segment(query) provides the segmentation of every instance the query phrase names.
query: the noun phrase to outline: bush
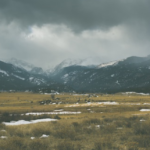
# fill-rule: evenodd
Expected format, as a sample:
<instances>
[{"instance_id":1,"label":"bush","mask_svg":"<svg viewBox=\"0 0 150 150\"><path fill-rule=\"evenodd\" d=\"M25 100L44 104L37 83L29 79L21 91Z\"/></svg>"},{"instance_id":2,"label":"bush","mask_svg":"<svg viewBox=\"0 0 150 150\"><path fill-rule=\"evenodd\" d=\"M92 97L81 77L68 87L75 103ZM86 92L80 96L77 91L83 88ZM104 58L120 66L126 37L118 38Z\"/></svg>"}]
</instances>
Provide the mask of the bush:
<instances>
[{"instance_id":1,"label":"bush","mask_svg":"<svg viewBox=\"0 0 150 150\"><path fill-rule=\"evenodd\" d=\"M101 139L101 140L95 143L94 146L94 150L99 150L112 149L112 144L109 140L108 142L108 139Z\"/></svg>"},{"instance_id":2,"label":"bush","mask_svg":"<svg viewBox=\"0 0 150 150\"><path fill-rule=\"evenodd\" d=\"M103 122L99 119L94 118L96 119L91 119L83 121L83 124L89 125L93 124L97 124L95 125L100 124Z\"/></svg>"},{"instance_id":3,"label":"bush","mask_svg":"<svg viewBox=\"0 0 150 150\"><path fill-rule=\"evenodd\" d=\"M114 124L110 124L103 126L103 128L101 128L103 133L107 134L111 134L116 131L116 125Z\"/></svg>"},{"instance_id":4,"label":"bush","mask_svg":"<svg viewBox=\"0 0 150 150\"><path fill-rule=\"evenodd\" d=\"M74 129L69 126L63 126L54 131L54 133L53 133L55 137L61 138L64 139L68 138L72 140L75 140L75 137L76 133Z\"/></svg>"},{"instance_id":5,"label":"bush","mask_svg":"<svg viewBox=\"0 0 150 150\"><path fill-rule=\"evenodd\" d=\"M54 148L57 150L75 150L75 148L74 144L70 143L72 142L67 142L65 141L60 143Z\"/></svg>"},{"instance_id":6,"label":"bush","mask_svg":"<svg viewBox=\"0 0 150 150\"><path fill-rule=\"evenodd\" d=\"M0 130L6 129L5 128L6 126L5 125L0 123Z\"/></svg>"},{"instance_id":7,"label":"bush","mask_svg":"<svg viewBox=\"0 0 150 150\"><path fill-rule=\"evenodd\" d=\"M57 115L56 116L55 114L54 119L62 119Z\"/></svg>"},{"instance_id":8,"label":"bush","mask_svg":"<svg viewBox=\"0 0 150 150\"><path fill-rule=\"evenodd\" d=\"M138 142L138 145L139 147L148 148L150 147L150 136L136 136L134 140L137 144Z\"/></svg>"},{"instance_id":9,"label":"bush","mask_svg":"<svg viewBox=\"0 0 150 150\"><path fill-rule=\"evenodd\" d=\"M48 147L49 143L41 140L40 139L36 139L32 141L29 143L29 146L30 150L48 150L49 148Z\"/></svg>"},{"instance_id":10,"label":"bush","mask_svg":"<svg viewBox=\"0 0 150 150\"><path fill-rule=\"evenodd\" d=\"M134 126L134 130L135 134L144 135L150 135L150 123L148 122L142 122L137 125L136 123Z\"/></svg>"}]
</instances>

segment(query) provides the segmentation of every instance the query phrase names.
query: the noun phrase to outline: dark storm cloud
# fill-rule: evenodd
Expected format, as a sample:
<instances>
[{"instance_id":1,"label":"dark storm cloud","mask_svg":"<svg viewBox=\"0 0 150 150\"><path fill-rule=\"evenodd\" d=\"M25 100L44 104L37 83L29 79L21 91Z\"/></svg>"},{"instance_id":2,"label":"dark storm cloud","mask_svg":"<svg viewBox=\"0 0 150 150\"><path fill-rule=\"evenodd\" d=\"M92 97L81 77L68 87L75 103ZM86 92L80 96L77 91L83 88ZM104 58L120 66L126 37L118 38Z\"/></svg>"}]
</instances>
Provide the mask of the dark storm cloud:
<instances>
[{"instance_id":1,"label":"dark storm cloud","mask_svg":"<svg viewBox=\"0 0 150 150\"><path fill-rule=\"evenodd\" d=\"M0 59L7 59L14 57L30 62L38 66L45 67L50 65L54 66L60 62L67 58L76 59L82 59L90 57L97 58L96 62L103 62L121 59L134 55L139 56L145 56L150 54L150 16L149 18L150 10L149 8L150 4L150 0L0 0Z\"/></svg>"},{"instance_id":2,"label":"dark storm cloud","mask_svg":"<svg viewBox=\"0 0 150 150\"><path fill-rule=\"evenodd\" d=\"M149 25L150 25L150 21L149 17L150 11L149 7L150 5L150 0L0 0L0 14L1 20L8 22L14 21L19 23L20 25L25 27L35 25L33 24L40 25L50 23L55 23L53 24L60 23L65 24L74 30L78 30L93 29L97 28L106 29L113 26L126 23L126 22L136 20L137 23L142 21Z\"/></svg>"}]
</instances>

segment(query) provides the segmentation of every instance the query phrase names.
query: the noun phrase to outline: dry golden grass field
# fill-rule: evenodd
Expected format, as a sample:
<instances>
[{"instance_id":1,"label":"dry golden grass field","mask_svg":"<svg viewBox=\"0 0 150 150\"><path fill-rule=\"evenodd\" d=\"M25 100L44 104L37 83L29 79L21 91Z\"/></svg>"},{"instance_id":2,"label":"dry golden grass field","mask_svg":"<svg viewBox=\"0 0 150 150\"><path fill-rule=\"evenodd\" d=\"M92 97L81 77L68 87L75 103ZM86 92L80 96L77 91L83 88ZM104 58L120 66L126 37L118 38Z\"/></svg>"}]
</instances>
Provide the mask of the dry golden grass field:
<instances>
[{"instance_id":1,"label":"dry golden grass field","mask_svg":"<svg viewBox=\"0 0 150 150\"><path fill-rule=\"evenodd\" d=\"M46 94L24 93L0 93L0 150L150 150L150 96L134 94L116 94L112 95L92 94L70 94L66 93L53 96ZM24 120L29 121L34 120L45 119L47 118L56 119L55 121L35 123L34 124L14 125L12 121L16 122L20 120ZM6 124L5 123L10 123L11 121L12 125Z\"/></svg>"}]
</instances>

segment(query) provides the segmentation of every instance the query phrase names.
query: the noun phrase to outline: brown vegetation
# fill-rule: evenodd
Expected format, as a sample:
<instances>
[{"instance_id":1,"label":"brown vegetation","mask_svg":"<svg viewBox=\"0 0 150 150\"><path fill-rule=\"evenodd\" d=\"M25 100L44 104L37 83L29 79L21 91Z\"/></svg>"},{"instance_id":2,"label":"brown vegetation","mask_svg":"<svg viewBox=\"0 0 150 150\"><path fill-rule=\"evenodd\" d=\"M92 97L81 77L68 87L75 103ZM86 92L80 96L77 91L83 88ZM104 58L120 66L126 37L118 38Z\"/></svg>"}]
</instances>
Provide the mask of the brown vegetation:
<instances>
[{"instance_id":1,"label":"brown vegetation","mask_svg":"<svg viewBox=\"0 0 150 150\"><path fill-rule=\"evenodd\" d=\"M8 137L6 138L0 138L0 149L5 150L51 150L149 150L150 144L150 112L140 112L140 109L146 108L150 109L150 105L144 105L144 103L150 103L150 96L128 95L101 95L90 97L90 100L92 103L84 106L79 104L85 104L85 99L89 100L88 96L84 95L72 95L68 94L54 96L60 100L53 100L50 95L46 95L27 93L0 93L0 121L25 120L30 120L44 118L55 118L60 120L54 122L50 122L40 123L28 125L10 126L6 126L1 123L0 126L0 137ZM50 112L59 109L63 109L63 111L72 111L76 112L80 110L81 114L71 115L67 114L59 115L50 115L32 116L20 115L28 112ZM112 101L118 102L118 105L108 105L100 104L95 105L94 103L99 102L103 102ZM38 102L46 100L50 100L54 103L59 103L57 104L50 104L42 105ZM68 107L71 105L77 103L78 100L79 106L77 107ZM46 138L39 138L44 134L50 136ZM31 137L35 137L35 139L31 139ZM63 102L60 105L59 102Z\"/></svg>"}]
</instances>

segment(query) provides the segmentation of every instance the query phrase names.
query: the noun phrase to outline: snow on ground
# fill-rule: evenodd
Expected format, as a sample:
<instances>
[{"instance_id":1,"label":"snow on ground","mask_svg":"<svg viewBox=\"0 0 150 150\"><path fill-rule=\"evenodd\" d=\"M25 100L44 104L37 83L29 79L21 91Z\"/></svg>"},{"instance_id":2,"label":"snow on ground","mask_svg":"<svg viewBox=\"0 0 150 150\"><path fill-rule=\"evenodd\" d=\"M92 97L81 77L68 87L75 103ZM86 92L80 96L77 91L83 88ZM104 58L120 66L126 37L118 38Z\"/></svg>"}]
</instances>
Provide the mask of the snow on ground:
<instances>
[{"instance_id":1,"label":"snow on ground","mask_svg":"<svg viewBox=\"0 0 150 150\"><path fill-rule=\"evenodd\" d=\"M78 103L74 104L68 104L64 107L83 107L86 106L84 107L88 106L91 107L98 106L98 105L102 107L104 107L104 105L150 105L150 103L143 103L145 104L139 103L124 103L112 102L106 101L108 102L99 102L95 103L97 102L91 103L91 102L79 104ZM87 110L89 110L88 108Z\"/></svg>"},{"instance_id":2,"label":"snow on ground","mask_svg":"<svg viewBox=\"0 0 150 150\"><path fill-rule=\"evenodd\" d=\"M98 67L99 68L107 67L110 66L117 65L119 61L112 61L112 62L100 64Z\"/></svg>"},{"instance_id":3,"label":"snow on ground","mask_svg":"<svg viewBox=\"0 0 150 150\"><path fill-rule=\"evenodd\" d=\"M141 122L146 120L143 119L140 120Z\"/></svg>"},{"instance_id":4,"label":"snow on ground","mask_svg":"<svg viewBox=\"0 0 150 150\"><path fill-rule=\"evenodd\" d=\"M82 112L77 112L63 111L61 112L57 111L59 112L55 111L56 112L32 112L24 114L21 115L40 115L49 114L53 114L57 115L58 114L80 114Z\"/></svg>"},{"instance_id":5,"label":"snow on ground","mask_svg":"<svg viewBox=\"0 0 150 150\"><path fill-rule=\"evenodd\" d=\"M0 73L2 73L6 75L6 76L10 76L9 75L6 71L0 69Z\"/></svg>"},{"instance_id":6,"label":"snow on ground","mask_svg":"<svg viewBox=\"0 0 150 150\"><path fill-rule=\"evenodd\" d=\"M68 77L68 74L66 74L62 77L64 78Z\"/></svg>"},{"instance_id":7,"label":"snow on ground","mask_svg":"<svg viewBox=\"0 0 150 150\"><path fill-rule=\"evenodd\" d=\"M94 127L99 128L100 128L100 125L97 125Z\"/></svg>"},{"instance_id":8,"label":"snow on ground","mask_svg":"<svg viewBox=\"0 0 150 150\"><path fill-rule=\"evenodd\" d=\"M134 94L147 96L150 95L149 93L142 93L130 92L126 92L121 94Z\"/></svg>"},{"instance_id":9,"label":"snow on ground","mask_svg":"<svg viewBox=\"0 0 150 150\"><path fill-rule=\"evenodd\" d=\"M31 137L32 140L36 138L35 137Z\"/></svg>"},{"instance_id":10,"label":"snow on ground","mask_svg":"<svg viewBox=\"0 0 150 150\"><path fill-rule=\"evenodd\" d=\"M142 112L149 111L150 111L150 109L141 109L140 111Z\"/></svg>"},{"instance_id":11,"label":"snow on ground","mask_svg":"<svg viewBox=\"0 0 150 150\"><path fill-rule=\"evenodd\" d=\"M2 132L6 132L6 130L0 130Z\"/></svg>"},{"instance_id":12,"label":"snow on ground","mask_svg":"<svg viewBox=\"0 0 150 150\"><path fill-rule=\"evenodd\" d=\"M58 111L63 111L63 109L58 109L60 110L55 110L53 111L60 112Z\"/></svg>"},{"instance_id":13,"label":"snow on ground","mask_svg":"<svg viewBox=\"0 0 150 150\"><path fill-rule=\"evenodd\" d=\"M116 102L99 102L98 104L111 105L118 105L118 103Z\"/></svg>"},{"instance_id":14,"label":"snow on ground","mask_svg":"<svg viewBox=\"0 0 150 150\"><path fill-rule=\"evenodd\" d=\"M13 76L21 80L25 80L25 78L23 78L14 74L12 74Z\"/></svg>"},{"instance_id":15,"label":"snow on ground","mask_svg":"<svg viewBox=\"0 0 150 150\"><path fill-rule=\"evenodd\" d=\"M150 105L150 103L145 103L142 105Z\"/></svg>"},{"instance_id":16,"label":"snow on ground","mask_svg":"<svg viewBox=\"0 0 150 150\"><path fill-rule=\"evenodd\" d=\"M15 121L7 122L3 122L3 124L8 125L14 125L12 126L17 125L22 125L29 124L33 124L41 122L46 122L53 121L57 121L57 119L53 119L47 118L45 119L40 119L28 121L23 120Z\"/></svg>"},{"instance_id":17,"label":"snow on ground","mask_svg":"<svg viewBox=\"0 0 150 150\"><path fill-rule=\"evenodd\" d=\"M0 138L3 139L7 139L7 136L1 136Z\"/></svg>"},{"instance_id":18,"label":"snow on ground","mask_svg":"<svg viewBox=\"0 0 150 150\"><path fill-rule=\"evenodd\" d=\"M49 136L50 135L46 135L44 134L39 138L48 138Z\"/></svg>"},{"instance_id":19,"label":"snow on ground","mask_svg":"<svg viewBox=\"0 0 150 150\"><path fill-rule=\"evenodd\" d=\"M114 77L115 75L116 74L112 74L111 77Z\"/></svg>"},{"instance_id":20,"label":"snow on ground","mask_svg":"<svg viewBox=\"0 0 150 150\"><path fill-rule=\"evenodd\" d=\"M141 105L141 103L119 103L122 105Z\"/></svg>"},{"instance_id":21,"label":"snow on ground","mask_svg":"<svg viewBox=\"0 0 150 150\"><path fill-rule=\"evenodd\" d=\"M104 105L117 105L120 103L114 102L101 102L95 103L87 102L89 103L79 104L72 104L74 105L70 104L69 104L64 107L78 107L91 106Z\"/></svg>"},{"instance_id":22,"label":"snow on ground","mask_svg":"<svg viewBox=\"0 0 150 150\"><path fill-rule=\"evenodd\" d=\"M121 127L116 128L119 130L124 129Z\"/></svg>"}]
</instances>

